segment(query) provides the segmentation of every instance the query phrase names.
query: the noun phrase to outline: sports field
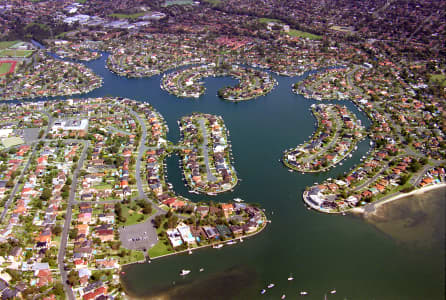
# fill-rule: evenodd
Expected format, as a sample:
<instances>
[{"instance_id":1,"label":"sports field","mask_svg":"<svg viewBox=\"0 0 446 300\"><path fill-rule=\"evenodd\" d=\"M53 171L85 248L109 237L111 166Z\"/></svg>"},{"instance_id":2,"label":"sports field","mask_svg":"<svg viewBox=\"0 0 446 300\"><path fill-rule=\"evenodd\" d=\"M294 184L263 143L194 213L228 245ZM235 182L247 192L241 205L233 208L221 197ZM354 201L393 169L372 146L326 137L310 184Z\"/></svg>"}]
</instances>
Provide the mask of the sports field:
<instances>
[{"instance_id":1,"label":"sports field","mask_svg":"<svg viewBox=\"0 0 446 300\"><path fill-rule=\"evenodd\" d=\"M21 50L3 49L5 50L0 50L0 57L21 57L25 58L31 56L33 52L33 50Z\"/></svg>"},{"instance_id":2,"label":"sports field","mask_svg":"<svg viewBox=\"0 0 446 300\"><path fill-rule=\"evenodd\" d=\"M2 49L6 49L13 46L14 45L20 42L21 41L1 41L0 44L0 50Z\"/></svg>"},{"instance_id":3,"label":"sports field","mask_svg":"<svg viewBox=\"0 0 446 300\"><path fill-rule=\"evenodd\" d=\"M3 76L9 73L13 73L15 69L15 67L17 63L16 61L11 61L7 60L9 61L0 61L0 76Z\"/></svg>"},{"instance_id":4,"label":"sports field","mask_svg":"<svg viewBox=\"0 0 446 300\"><path fill-rule=\"evenodd\" d=\"M8 148L14 146L19 145L24 143L24 140L22 138L18 137L12 137L8 138L4 138L2 141L3 146L6 148Z\"/></svg>"}]
</instances>

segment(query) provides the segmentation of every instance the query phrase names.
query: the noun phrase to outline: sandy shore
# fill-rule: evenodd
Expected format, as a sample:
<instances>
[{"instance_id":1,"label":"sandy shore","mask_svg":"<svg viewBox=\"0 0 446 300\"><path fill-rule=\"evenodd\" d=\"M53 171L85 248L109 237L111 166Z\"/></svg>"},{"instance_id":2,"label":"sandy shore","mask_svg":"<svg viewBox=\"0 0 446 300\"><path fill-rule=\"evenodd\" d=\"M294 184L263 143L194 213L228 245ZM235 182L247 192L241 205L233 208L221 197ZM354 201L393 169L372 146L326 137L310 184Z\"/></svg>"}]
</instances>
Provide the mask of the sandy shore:
<instances>
[{"instance_id":1,"label":"sandy shore","mask_svg":"<svg viewBox=\"0 0 446 300\"><path fill-rule=\"evenodd\" d=\"M353 208L350 212L354 214L362 214L371 213L381 206L387 203L403 198L413 195L417 195L422 194L428 191L446 187L446 183L438 183L440 184L436 184L423 187L415 190L408 193L398 194L390 198L383 201L378 200L377 202L372 203L365 205L367 206ZM372 210L367 209L371 206Z\"/></svg>"}]
</instances>

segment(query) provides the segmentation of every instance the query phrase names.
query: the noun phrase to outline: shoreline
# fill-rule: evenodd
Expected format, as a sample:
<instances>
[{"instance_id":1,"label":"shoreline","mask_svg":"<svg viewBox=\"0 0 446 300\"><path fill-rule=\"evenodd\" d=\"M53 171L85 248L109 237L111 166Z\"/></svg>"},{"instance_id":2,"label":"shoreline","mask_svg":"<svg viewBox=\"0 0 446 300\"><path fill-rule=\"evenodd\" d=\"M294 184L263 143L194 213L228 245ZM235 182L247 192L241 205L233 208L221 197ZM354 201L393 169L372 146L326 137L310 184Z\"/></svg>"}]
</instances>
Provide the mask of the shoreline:
<instances>
[{"instance_id":1,"label":"shoreline","mask_svg":"<svg viewBox=\"0 0 446 300\"><path fill-rule=\"evenodd\" d=\"M399 199L414 195L421 194L425 192L441 188L446 188L446 183L439 183L437 184L429 185L412 191L407 193L399 193L386 200L379 200L373 203L370 203L362 207L355 207L349 211L353 213L362 215L366 217L367 215L375 212L377 208L387 203L392 202Z\"/></svg>"}]
</instances>

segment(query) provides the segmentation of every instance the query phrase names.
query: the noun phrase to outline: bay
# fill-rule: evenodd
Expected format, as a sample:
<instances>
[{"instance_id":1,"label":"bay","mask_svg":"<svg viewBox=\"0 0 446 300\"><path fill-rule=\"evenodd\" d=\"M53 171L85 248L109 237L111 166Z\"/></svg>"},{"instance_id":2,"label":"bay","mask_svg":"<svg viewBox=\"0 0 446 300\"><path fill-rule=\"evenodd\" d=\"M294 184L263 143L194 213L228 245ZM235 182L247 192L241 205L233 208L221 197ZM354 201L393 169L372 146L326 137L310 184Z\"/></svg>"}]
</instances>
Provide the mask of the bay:
<instances>
[{"instance_id":1,"label":"bay","mask_svg":"<svg viewBox=\"0 0 446 300\"><path fill-rule=\"evenodd\" d=\"M284 150L295 146L309 139L315 128L315 121L309 109L315 101L291 93L291 85L306 76L292 78L273 75L279 84L270 94L248 102L234 103L221 100L216 95L218 88L236 83L234 79L226 77L205 79L206 94L198 99L180 99L159 89L161 75L142 79L130 79L117 76L104 67L107 53L102 58L85 64L104 78L104 86L82 96L50 98L57 99L109 96L123 97L150 102L165 118L170 130L167 138L176 143L179 139L179 130L176 123L180 118L193 112L200 112L222 115L230 134L234 158L233 162L241 181L232 192L213 197L189 194L182 181L177 156L167 158L168 181L172 183L176 192L195 201L227 201L239 196L247 202L260 203L272 221L262 233L241 243L219 249L206 249L197 251L190 255L180 255L125 267L122 279L125 289L133 298L158 299L277 299L284 293L288 299L299 299L298 291L308 291L307 299L342 299L444 299L444 243L434 252L406 251L410 245L400 243L375 227L359 218L348 216L331 216L307 210L303 203L301 195L305 187L347 171L360 162L360 158L369 151L369 140L365 139L360 143L357 151L340 166L321 174L310 174L290 173L279 161ZM329 101L345 105L361 119L364 125L369 126L371 122L350 101ZM191 269L191 274L183 278L179 276L180 269ZM260 296L260 291L270 283L276 286ZM328 294L333 289L337 290L336 295ZM291 275L295 278L292 282L286 279Z\"/></svg>"}]
</instances>

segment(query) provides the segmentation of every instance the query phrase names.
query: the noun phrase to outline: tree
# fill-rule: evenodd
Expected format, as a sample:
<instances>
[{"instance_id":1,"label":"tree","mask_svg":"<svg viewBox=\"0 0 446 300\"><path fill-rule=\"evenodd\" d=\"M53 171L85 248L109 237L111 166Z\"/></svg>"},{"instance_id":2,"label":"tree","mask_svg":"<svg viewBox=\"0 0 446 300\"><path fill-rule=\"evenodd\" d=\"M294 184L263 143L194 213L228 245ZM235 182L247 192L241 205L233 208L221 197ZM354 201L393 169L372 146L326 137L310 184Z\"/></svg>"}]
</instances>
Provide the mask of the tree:
<instances>
[{"instance_id":1,"label":"tree","mask_svg":"<svg viewBox=\"0 0 446 300\"><path fill-rule=\"evenodd\" d=\"M52 233L56 235L57 236L59 236L61 234L62 230L61 226L58 225L54 227L52 231Z\"/></svg>"},{"instance_id":2,"label":"tree","mask_svg":"<svg viewBox=\"0 0 446 300\"><path fill-rule=\"evenodd\" d=\"M51 198L52 194L51 190L48 188L44 188L44 189L40 197L41 200L46 201Z\"/></svg>"}]
</instances>

